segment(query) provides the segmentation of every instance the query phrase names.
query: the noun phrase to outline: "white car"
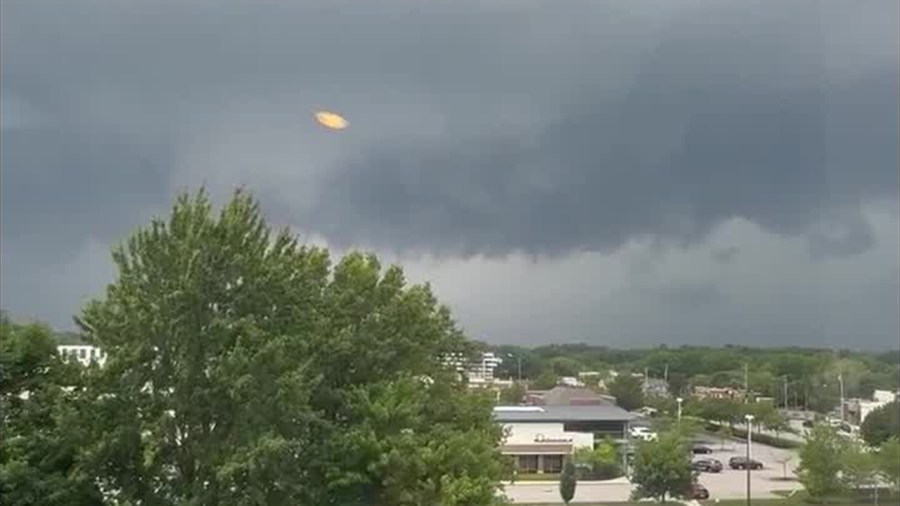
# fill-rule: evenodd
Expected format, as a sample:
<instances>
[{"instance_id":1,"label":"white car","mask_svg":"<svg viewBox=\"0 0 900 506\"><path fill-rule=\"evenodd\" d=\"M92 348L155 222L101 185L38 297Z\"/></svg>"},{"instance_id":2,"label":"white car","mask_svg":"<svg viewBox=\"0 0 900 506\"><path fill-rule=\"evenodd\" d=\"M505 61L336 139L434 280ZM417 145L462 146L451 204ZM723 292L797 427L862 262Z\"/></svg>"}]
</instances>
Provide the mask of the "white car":
<instances>
[{"instance_id":1,"label":"white car","mask_svg":"<svg viewBox=\"0 0 900 506\"><path fill-rule=\"evenodd\" d=\"M635 439L639 439L645 441L654 441L658 438L657 434L646 427L632 427L630 430L630 436Z\"/></svg>"}]
</instances>

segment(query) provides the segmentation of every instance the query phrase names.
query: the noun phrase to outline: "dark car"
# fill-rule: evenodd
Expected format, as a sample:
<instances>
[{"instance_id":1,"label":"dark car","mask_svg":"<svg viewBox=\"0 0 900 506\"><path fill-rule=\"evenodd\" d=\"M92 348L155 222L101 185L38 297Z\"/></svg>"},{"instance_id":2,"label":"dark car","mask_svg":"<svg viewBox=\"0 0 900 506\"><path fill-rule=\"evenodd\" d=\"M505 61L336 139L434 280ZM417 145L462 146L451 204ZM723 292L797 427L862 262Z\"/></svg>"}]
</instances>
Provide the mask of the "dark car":
<instances>
[{"instance_id":1,"label":"dark car","mask_svg":"<svg viewBox=\"0 0 900 506\"><path fill-rule=\"evenodd\" d=\"M705 472L718 473L723 470L723 464L719 460L713 459L700 459L692 462L691 466L694 471Z\"/></svg>"},{"instance_id":2,"label":"dark car","mask_svg":"<svg viewBox=\"0 0 900 506\"><path fill-rule=\"evenodd\" d=\"M699 444L694 444L691 449L693 454L709 454L713 453L713 449L705 445Z\"/></svg>"},{"instance_id":3,"label":"dark car","mask_svg":"<svg viewBox=\"0 0 900 506\"><path fill-rule=\"evenodd\" d=\"M745 457L732 457L729 461L729 467L736 470L739 469L746 469L757 470L763 468L763 464L755 459L749 459L749 460Z\"/></svg>"},{"instance_id":4,"label":"dark car","mask_svg":"<svg viewBox=\"0 0 900 506\"><path fill-rule=\"evenodd\" d=\"M689 493L690 499L699 500L704 500L709 499L710 495L707 488L701 484L697 483L693 483L690 488Z\"/></svg>"},{"instance_id":5,"label":"dark car","mask_svg":"<svg viewBox=\"0 0 900 506\"><path fill-rule=\"evenodd\" d=\"M802 426L806 428L812 428L814 425L814 421L810 420L805 420L802 422Z\"/></svg>"}]
</instances>

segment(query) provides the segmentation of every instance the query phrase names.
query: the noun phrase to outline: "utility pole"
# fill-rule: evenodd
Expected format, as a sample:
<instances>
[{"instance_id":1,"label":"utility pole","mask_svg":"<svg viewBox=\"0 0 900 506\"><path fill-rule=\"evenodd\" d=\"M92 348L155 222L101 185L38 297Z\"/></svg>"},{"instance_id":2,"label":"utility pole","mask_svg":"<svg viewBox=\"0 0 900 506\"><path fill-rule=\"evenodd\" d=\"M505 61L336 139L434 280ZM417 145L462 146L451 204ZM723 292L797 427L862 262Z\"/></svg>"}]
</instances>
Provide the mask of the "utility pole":
<instances>
[{"instance_id":1,"label":"utility pole","mask_svg":"<svg viewBox=\"0 0 900 506\"><path fill-rule=\"evenodd\" d=\"M784 407L786 411L788 408L788 378L786 374L784 377Z\"/></svg>"},{"instance_id":2,"label":"utility pole","mask_svg":"<svg viewBox=\"0 0 900 506\"><path fill-rule=\"evenodd\" d=\"M842 373L839 373L838 378L839 385L840 391L840 420L843 424L844 420L844 385L843 380Z\"/></svg>"},{"instance_id":3,"label":"utility pole","mask_svg":"<svg viewBox=\"0 0 900 506\"><path fill-rule=\"evenodd\" d=\"M744 402L747 403L749 402L749 390L748 369L748 365L749 364L745 363L744 368Z\"/></svg>"},{"instance_id":4,"label":"utility pole","mask_svg":"<svg viewBox=\"0 0 900 506\"><path fill-rule=\"evenodd\" d=\"M669 369L668 363L665 364L664 375L664 380L668 385L668 367Z\"/></svg>"}]
</instances>

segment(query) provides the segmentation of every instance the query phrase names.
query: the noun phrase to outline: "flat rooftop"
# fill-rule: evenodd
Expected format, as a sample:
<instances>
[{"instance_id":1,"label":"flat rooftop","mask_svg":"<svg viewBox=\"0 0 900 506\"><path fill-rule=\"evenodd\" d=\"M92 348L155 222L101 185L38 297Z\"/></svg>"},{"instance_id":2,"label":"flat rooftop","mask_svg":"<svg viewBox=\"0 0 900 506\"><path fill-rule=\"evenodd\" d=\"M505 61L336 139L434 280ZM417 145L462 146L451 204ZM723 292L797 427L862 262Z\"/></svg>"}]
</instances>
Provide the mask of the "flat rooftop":
<instances>
[{"instance_id":1,"label":"flat rooftop","mask_svg":"<svg viewBox=\"0 0 900 506\"><path fill-rule=\"evenodd\" d=\"M498 406L494 408L494 417L501 422L557 422L617 421L622 422L636 420L637 416L615 405L578 405L574 406L560 405L545 405L541 406Z\"/></svg>"}]
</instances>

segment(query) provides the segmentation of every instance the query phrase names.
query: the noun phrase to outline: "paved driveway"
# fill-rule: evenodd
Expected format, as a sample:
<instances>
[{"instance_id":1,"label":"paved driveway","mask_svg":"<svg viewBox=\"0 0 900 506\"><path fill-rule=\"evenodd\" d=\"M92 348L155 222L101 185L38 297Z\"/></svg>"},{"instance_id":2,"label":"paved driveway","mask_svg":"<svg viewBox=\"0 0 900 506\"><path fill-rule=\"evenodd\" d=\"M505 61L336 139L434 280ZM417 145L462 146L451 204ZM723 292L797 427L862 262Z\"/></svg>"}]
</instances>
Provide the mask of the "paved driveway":
<instances>
[{"instance_id":1,"label":"paved driveway","mask_svg":"<svg viewBox=\"0 0 900 506\"><path fill-rule=\"evenodd\" d=\"M795 451L774 448L753 443L752 458L763 462L765 469L751 472L751 497L774 497L773 491L801 488L797 481L780 481L783 475L782 460L789 457L787 464L787 475L791 477L799 461ZM709 489L712 499L738 499L746 497L746 471L736 471L727 467L728 459L736 455L741 456L745 455L745 445L740 442L726 442L725 449L721 451L719 443L709 444L715 451L712 455L695 456L695 458L715 458L723 462L726 468L720 473L702 473L698 481ZM578 482L573 503L602 502L623 502L629 499L632 487L624 478L607 482ZM557 482L520 482L506 486L506 495L515 503L556 504L561 503Z\"/></svg>"}]
</instances>

